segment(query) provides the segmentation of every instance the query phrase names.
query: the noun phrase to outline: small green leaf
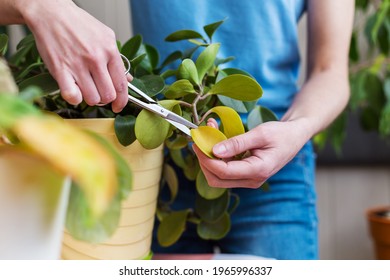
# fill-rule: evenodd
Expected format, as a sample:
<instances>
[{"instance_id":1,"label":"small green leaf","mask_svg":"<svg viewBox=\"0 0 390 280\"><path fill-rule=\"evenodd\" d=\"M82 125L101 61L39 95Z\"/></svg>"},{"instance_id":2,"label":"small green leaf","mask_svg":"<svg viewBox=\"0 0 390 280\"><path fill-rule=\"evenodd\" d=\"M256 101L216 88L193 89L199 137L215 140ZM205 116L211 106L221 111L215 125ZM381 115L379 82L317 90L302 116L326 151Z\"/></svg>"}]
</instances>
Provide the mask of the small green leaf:
<instances>
[{"instance_id":1,"label":"small green leaf","mask_svg":"<svg viewBox=\"0 0 390 280\"><path fill-rule=\"evenodd\" d=\"M217 240L221 239L226 236L228 232L229 232L231 227L231 223L229 214L225 212L223 216L216 222L212 223L204 221L203 221L197 225L197 232L199 236L203 239L208 240Z\"/></svg>"},{"instance_id":2,"label":"small green leaf","mask_svg":"<svg viewBox=\"0 0 390 280\"><path fill-rule=\"evenodd\" d=\"M215 199L223 195L223 193L227 191L228 190L224 188L210 187L203 172L200 170L196 178L196 188L199 195L206 199L210 200Z\"/></svg>"},{"instance_id":3,"label":"small green leaf","mask_svg":"<svg viewBox=\"0 0 390 280\"><path fill-rule=\"evenodd\" d=\"M247 122L248 130L250 130L263 123L270 121L277 121L278 119L276 115L269 109L265 107L261 106L257 106L249 113Z\"/></svg>"},{"instance_id":4,"label":"small green leaf","mask_svg":"<svg viewBox=\"0 0 390 280\"><path fill-rule=\"evenodd\" d=\"M171 165L168 164L164 164L163 177L165 180L169 188L171 196L171 198L168 203L172 203L176 198L178 191L179 183L178 178L174 169Z\"/></svg>"},{"instance_id":5,"label":"small green leaf","mask_svg":"<svg viewBox=\"0 0 390 280\"><path fill-rule=\"evenodd\" d=\"M174 32L166 37L165 40L165 41L172 42L183 40L194 39L202 39L204 42L205 40L201 34L195 31L191 30L180 30L175 32Z\"/></svg>"},{"instance_id":6,"label":"small green leaf","mask_svg":"<svg viewBox=\"0 0 390 280\"><path fill-rule=\"evenodd\" d=\"M226 19L220 21L218 21L207 25L203 27L204 30L208 36L211 41L212 39L212 37L214 33L218 28Z\"/></svg>"},{"instance_id":7,"label":"small green leaf","mask_svg":"<svg viewBox=\"0 0 390 280\"><path fill-rule=\"evenodd\" d=\"M135 127L136 117L132 115L123 116L119 115L118 114L115 118L114 125L115 133L120 144L124 146L127 146L131 144L136 140L135 131Z\"/></svg>"},{"instance_id":8,"label":"small green leaf","mask_svg":"<svg viewBox=\"0 0 390 280\"><path fill-rule=\"evenodd\" d=\"M160 69L161 69L177 60L181 59L182 57L182 53L180 51L176 51L174 52L167 56L167 57L163 62L160 67Z\"/></svg>"},{"instance_id":9,"label":"small green leaf","mask_svg":"<svg viewBox=\"0 0 390 280\"><path fill-rule=\"evenodd\" d=\"M185 158L185 165L183 168L184 175L185 175L188 180L193 181L195 180L198 173L200 169L200 166L198 161L195 155L193 154L187 154Z\"/></svg>"},{"instance_id":10,"label":"small green leaf","mask_svg":"<svg viewBox=\"0 0 390 280\"><path fill-rule=\"evenodd\" d=\"M159 54L156 48L150 45L146 44L143 46L141 46L141 51L143 48L146 54L147 54L145 58L145 59L142 60L141 65L144 69L145 69L150 73L152 73L155 68L157 67L159 60Z\"/></svg>"},{"instance_id":11,"label":"small green leaf","mask_svg":"<svg viewBox=\"0 0 390 280\"><path fill-rule=\"evenodd\" d=\"M186 164L181 150L179 149L170 149L169 152L171 158L176 165L181 168L184 168Z\"/></svg>"},{"instance_id":12,"label":"small green leaf","mask_svg":"<svg viewBox=\"0 0 390 280\"><path fill-rule=\"evenodd\" d=\"M181 80L176 81L171 85L170 85L164 93L164 95L168 98L172 99L179 98L191 93L195 93L195 90L193 86L189 81L185 79L181 79Z\"/></svg>"},{"instance_id":13,"label":"small green leaf","mask_svg":"<svg viewBox=\"0 0 390 280\"><path fill-rule=\"evenodd\" d=\"M146 94L151 97L155 96L159 93L162 92L165 86L165 83L162 77L158 75L146 75L139 78L134 78L132 82L131 83ZM139 97L139 95L135 93L134 95L134 93L131 95L138 97Z\"/></svg>"},{"instance_id":14,"label":"small green leaf","mask_svg":"<svg viewBox=\"0 0 390 280\"><path fill-rule=\"evenodd\" d=\"M178 72L181 79L185 79L190 81L193 85L197 85L198 81L199 81L197 69L195 63L190 59L184 59L179 68Z\"/></svg>"},{"instance_id":15,"label":"small green leaf","mask_svg":"<svg viewBox=\"0 0 390 280\"><path fill-rule=\"evenodd\" d=\"M201 218L203 220L207 222L214 222L218 220L224 215L228 208L229 201L229 197L228 192L224 192L220 197L211 200L205 199L198 194L196 197L195 206L195 211Z\"/></svg>"},{"instance_id":16,"label":"small green leaf","mask_svg":"<svg viewBox=\"0 0 390 280\"><path fill-rule=\"evenodd\" d=\"M199 80L198 83L201 84L203 79L205 75L214 64L220 45L219 43L214 43L216 44L210 44L206 49L202 51L196 61L196 67L198 72L198 76Z\"/></svg>"},{"instance_id":17,"label":"small green leaf","mask_svg":"<svg viewBox=\"0 0 390 280\"><path fill-rule=\"evenodd\" d=\"M19 93L19 96L21 99L30 103L32 103L37 99L40 97L42 97L43 93L41 89L37 87L33 86L29 86L31 87L28 87Z\"/></svg>"},{"instance_id":18,"label":"small green leaf","mask_svg":"<svg viewBox=\"0 0 390 280\"><path fill-rule=\"evenodd\" d=\"M163 218L158 228L157 233L157 238L160 245L164 247L167 247L175 243L181 236L185 229L188 214L192 211L189 209L173 212Z\"/></svg>"},{"instance_id":19,"label":"small green leaf","mask_svg":"<svg viewBox=\"0 0 390 280\"><path fill-rule=\"evenodd\" d=\"M234 74L226 77L217 82L208 92L210 94L217 94L230 97L238 100L247 101L253 101L259 99L262 95L262 89L260 85L252 78L245 75L238 74Z\"/></svg>"},{"instance_id":20,"label":"small green leaf","mask_svg":"<svg viewBox=\"0 0 390 280\"><path fill-rule=\"evenodd\" d=\"M166 145L168 149L171 149L176 150L181 149L187 146L188 145L188 141L187 138L182 135L178 134L177 134L174 139L167 139L165 142Z\"/></svg>"}]
</instances>

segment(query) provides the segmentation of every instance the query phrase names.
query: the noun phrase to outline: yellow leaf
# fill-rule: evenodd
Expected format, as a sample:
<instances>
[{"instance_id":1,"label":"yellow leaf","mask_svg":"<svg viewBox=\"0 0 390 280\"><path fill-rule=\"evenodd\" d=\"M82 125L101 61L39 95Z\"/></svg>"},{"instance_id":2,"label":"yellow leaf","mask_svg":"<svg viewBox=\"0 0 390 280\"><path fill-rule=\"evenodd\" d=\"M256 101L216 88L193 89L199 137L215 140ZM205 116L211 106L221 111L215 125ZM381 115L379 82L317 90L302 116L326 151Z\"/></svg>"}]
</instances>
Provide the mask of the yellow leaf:
<instances>
[{"instance_id":1,"label":"yellow leaf","mask_svg":"<svg viewBox=\"0 0 390 280\"><path fill-rule=\"evenodd\" d=\"M212 148L218 143L227 139L225 135L222 132L215 128L208 126L201 126L196 129L191 129L191 134L192 138L201 151L211 158L214 158L213 151L212 153Z\"/></svg>"},{"instance_id":2,"label":"yellow leaf","mask_svg":"<svg viewBox=\"0 0 390 280\"><path fill-rule=\"evenodd\" d=\"M82 131L66 123L62 119L47 115L43 117L37 116L26 116L18 120L13 129L23 143L36 153L50 162L59 170L70 176L80 187L84 191L93 212L97 215L101 214L108 206L115 194L118 186L114 159L110 155L97 141Z\"/></svg>"},{"instance_id":3,"label":"yellow leaf","mask_svg":"<svg viewBox=\"0 0 390 280\"><path fill-rule=\"evenodd\" d=\"M227 138L229 138L245 133L245 129L242 122L240 115L233 109L229 107L223 106L218 106L209 110L209 113L214 113L218 115L221 121L223 127L223 131Z\"/></svg>"}]
</instances>

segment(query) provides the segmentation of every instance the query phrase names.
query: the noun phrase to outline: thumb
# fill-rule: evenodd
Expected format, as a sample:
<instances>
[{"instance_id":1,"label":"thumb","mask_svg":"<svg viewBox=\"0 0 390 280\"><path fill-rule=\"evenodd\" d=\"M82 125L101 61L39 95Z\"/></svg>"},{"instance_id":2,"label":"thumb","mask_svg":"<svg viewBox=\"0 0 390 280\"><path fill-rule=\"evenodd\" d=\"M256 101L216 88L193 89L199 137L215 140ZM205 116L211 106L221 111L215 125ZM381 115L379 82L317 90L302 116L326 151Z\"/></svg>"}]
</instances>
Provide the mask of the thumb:
<instances>
[{"instance_id":1,"label":"thumb","mask_svg":"<svg viewBox=\"0 0 390 280\"><path fill-rule=\"evenodd\" d=\"M246 133L228 139L217 144L213 146L213 153L216 157L221 158L229 158L240 154L253 148L251 144L250 143L250 138L248 133Z\"/></svg>"}]
</instances>

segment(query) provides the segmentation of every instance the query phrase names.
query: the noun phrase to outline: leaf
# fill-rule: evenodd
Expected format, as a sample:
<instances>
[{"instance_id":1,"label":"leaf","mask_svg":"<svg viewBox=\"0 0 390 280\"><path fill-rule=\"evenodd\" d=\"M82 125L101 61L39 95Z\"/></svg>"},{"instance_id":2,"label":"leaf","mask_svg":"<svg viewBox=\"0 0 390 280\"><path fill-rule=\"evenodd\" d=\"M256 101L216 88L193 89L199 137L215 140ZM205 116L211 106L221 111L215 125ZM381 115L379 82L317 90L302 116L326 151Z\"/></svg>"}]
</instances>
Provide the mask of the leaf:
<instances>
[{"instance_id":1,"label":"leaf","mask_svg":"<svg viewBox=\"0 0 390 280\"><path fill-rule=\"evenodd\" d=\"M165 142L166 147L169 149L171 149L176 150L181 149L187 146L188 145L188 141L187 138L182 135L178 134L173 138L175 139L167 139Z\"/></svg>"},{"instance_id":2,"label":"leaf","mask_svg":"<svg viewBox=\"0 0 390 280\"><path fill-rule=\"evenodd\" d=\"M179 98L191 93L195 93L195 90L193 86L189 81L185 79L181 79L181 80L176 81L168 87L164 94L167 98L172 99Z\"/></svg>"},{"instance_id":3,"label":"leaf","mask_svg":"<svg viewBox=\"0 0 390 280\"><path fill-rule=\"evenodd\" d=\"M185 210L177 211L171 213L163 218L158 228L157 233L157 238L160 245L164 247L167 247L175 243L180 237L184 231L188 214L191 212L189 208Z\"/></svg>"},{"instance_id":4,"label":"leaf","mask_svg":"<svg viewBox=\"0 0 390 280\"><path fill-rule=\"evenodd\" d=\"M165 41L172 42L183 40L194 39L202 39L204 42L205 40L201 34L195 31L191 30L180 30L175 32L174 32L169 35L165 38Z\"/></svg>"},{"instance_id":5,"label":"leaf","mask_svg":"<svg viewBox=\"0 0 390 280\"><path fill-rule=\"evenodd\" d=\"M197 232L199 236L203 239L208 240L217 240L221 239L226 236L229 231L230 231L231 225L230 217L228 213L224 213L224 214L221 219L214 223L210 223L205 221L200 221L202 222L197 225Z\"/></svg>"},{"instance_id":6,"label":"leaf","mask_svg":"<svg viewBox=\"0 0 390 280\"><path fill-rule=\"evenodd\" d=\"M257 106L249 113L247 122L248 130L250 130L263 123L270 121L277 121L278 119L276 115L269 109L265 107L261 106Z\"/></svg>"},{"instance_id":7,"label":"leaf","mask_svg":"<svg viewBox=\"0 0 390 280\"><path fill-rule=\"evenodd\" d=\"M191 129L191 136L195 143L203 153L207 155L210 158L214 158L213 151L212 153L212 148L218 143L227 139L225 135L222 132L215 128L208 126L201 126L196 129Z\"/></svg>"},{"instance_id":8,"label":"leaf","mask_svg":"<svg viewBox=\"0 0 390 280\"><path fill-rule=\"evenodd\" d=\"M122 47L120 52L130 60L134 58L139 50L142 44L142 42L143 40L141 35L136 35L128 40Z\"/></svg>"},{"instance_id":9,"label":"leaf","mask_svg":"<svg viewBox=\"0 0 390 280\"><path fill-rule=\"evenodd\" d=\"M55 92L59 90L59 87L55 79L48 73L43 73L38 75L37 75L27 79L19 83L19 88L21 91L25 89L30 86L34 86L38 87L42 90L45 95Z\"/></svg>"},{"instance_id":10,"label":"leaf","mask_svg":"<svg viewBox=\"0 0 390 280\"><path fill-rule=\"evenodd\" d=\"M110 153L95 139L83 131L67 123L61 118L50 115L43 116L27 116L19 119L11 129L16 133L22 143L23 143L36 153L50 162L57 168L66 174L69 174L74 181L80 186L85 194L91 209L93 215L99 216L106 210L117 191L119 183L116 176L116 167L114 159Z\"/></svg>"},{"instance_id":11,"label":"leaf","mask_svg":"<svg viewBox=\"0 0 390 280\"><path fill-rule=\"evenodd\" d=\"M242 101L238 100L228 97L220 95L218 95L218 99L220 100L222 104L235 110L236 112L241 113L248 113L252 110L253 110L257 103L257 101Z\"/></svg>"},{"instance_id":12,"label":"leaf","mask_svg":"<svg viewBox=\"0 0 390 280\"><path fill-rule=\"evenodd\" d=\"M166 58L161 65L160 68L161 69L177 60L182 58L182 53L180 51L176 51L172 53L166 57Z\"/></svg>"},{"instance_id":13,"label":"leaf","mask_svg":"<svg viewBox=\"0 0 390 280\"><path fill-rule=\"evenodd\" d=\"M234 74L226 77L217 82L209 91L208 94L217 94L230 97L238 100L247 101L253 101L259 99L262 95L262 89L260 85L252 78L241 74Z\"/></svg>"},{"instance_id":14,"label":"leaf","mask_svg":"<svg viewBox=\"0 0 390 280\"><path fill-rule=\"evenodd\" d=\"M101 243L110 237L118 227L120 217L121 205L119 195L111 202L108 209L98 218L95 216L90 208L86 198L79 186L73 184L71 190L68 204L68 208L66 218L66 227L73 237L77 239L93 243Z\"/></svg>"},{"instance_id":15,"label":"leaf","mask_svg":"<svg viewBox=\"0 0 390 280\"><path fill-rule=\"evenodd\" d=\"M6 54L8 46L8 36L5 34L0 34L0 56L4 56Z\"/></svg>"},{"instance_id":16,"label":"leaf","mask_svg":"<svg viewBox=\"0 0 390 280\"><path fill-rule=\"evenodd\" d=\"M196 178L196 188L199 195L206 199L210 200L215 199L221 196L228 189L223 188L213 187L209 186L209 185L203 172L200 170Z\"/></svg>"},{"instance_id":17,"label":"leaf","mask_svg":"<svg viewBox=\"0 0 390 280\"><path fill-rule=\"evenodd\" d=\"M221 121L223 128L223 132L227 138L230 138L245 133L245 129L244 127L240 116L236 111L229 107L223 106L217 106L209 110L207 114L212 113L213 113L217 114Z\"/></svg>"},{"instance_id":18,"label":"leaf","mask_svg":"<svg viewBox=\"0 0 390 280\"><path fill-rule=\"evenodd\" d=\"M195 211L201 218L203 220L207 222L215 222L219 220L224 215L228 208L229 201L229 197L228 192L224 192L220 197L211 200L205 199L199 195L197 195L195 203Z\"/></svg>"},{"instance_id":19,"label":"leaf","mask_svg":"<svg viewBox=\"0 0 390 280\"><path fill-rule=\"evenodd\" d=\"M164 164L163 177L167 183L168 186L170 191L171 197L168 203L172 203L176 198L178 191L179 183L178 178L175 171L172 166L168 164Z\"/></svg>"},{"instance_id":20,"label":"leaf","mask_svg":"<svg viewBox=\"0 0 390 280\"><path fill-rule=\"evenodd\" d=\"M196 67L198 72L198 76L199 80L198 83L201 84L203 79L205 75L214 64L220 45L219 43L214 43L216 44L210 44L206 49L202 51L196 61Z\"/></svg>"},{"instance_id":21,"label":"leaf","mask_svg":"<svg viewBox=\"0 0 390 280\"><path fill-rule=\"evenodd\" d=\"M135 133L136 137L143 147L147 149L154 149L158 147L163 144L169 132L170 124L165 120L159 116L153 113L143 109L139 114L136 119L135 126Z\"/></svg>"},{"instance_id":22,"label":"leaf","mask_svg":"<svg viewBox=\"0 0 390 280\"><path fill-rule=\"evenodd\" d=\"M203 28L206 33L208 36L211 41L212 39L212 37L214 33L218 28L226 19L226 17L224 20L218 21L207 25Z\"/></svg>"},{"instance_id":23,"label":"leaf","mask_svg":"<svg viewBox=\"0 0 390 280\"><path fill-rule=\"evenodd\" d=\"M19 98L29 103L33 103L34 101L40 97L42 97L43 93L40 88L32 86L30 86L19 93Z\"/></svg>"},{"instance_id":24,"label":"leaf","mask_svg":"<svg viewBox=\"0 0 390 280\"><path fill-rule=\"evenodd\" d=\"M124 145L122 146L127 146L131 144L136 140L135 129L135 125L136 117L132 115L123 116L119 115L118 114L115 118L114 125L115 133L120 144Z\"/></svg>"},{"instance_id":25,"label":"leaf","mask_svg":"<svg viewBox=\"0 0 390 280\"><path fill-rule=\"evenodd\" d=\"M144 69L145 69L150 73L152 73L155 68L157 67L159 60L159 54L156 48L150 45L146 44L142 47L141 45L141 49L144 48L146 55L145 59L142 60L141 65Z\"/></svg>"},{"instance_id":26,"label":"leaf","mask_svg":"<svg viewBox=\"0 0 390 280\"><path fill-rule=\"evenodd\" d=\"M190 59L184 59L179 67L178 73L180 78L183 79L189 80L193 85L197 85L199 81L197 69L195 63Z\"/></svg>"},{"instance_id":27,"label":"leaf","mask_svg":"<svg viewBox=\"0 0 390 280\"><path fill-rule=\"evenodd\" d=\"M146 94L151 97L155 96L163 90L165 86L165 82L164 82L163 78L158 75L146 75L139 78L134 78L132 82L131 83ZM139 97L139 95L135 93L134 96Z\"/></svg>"}]
</instances>

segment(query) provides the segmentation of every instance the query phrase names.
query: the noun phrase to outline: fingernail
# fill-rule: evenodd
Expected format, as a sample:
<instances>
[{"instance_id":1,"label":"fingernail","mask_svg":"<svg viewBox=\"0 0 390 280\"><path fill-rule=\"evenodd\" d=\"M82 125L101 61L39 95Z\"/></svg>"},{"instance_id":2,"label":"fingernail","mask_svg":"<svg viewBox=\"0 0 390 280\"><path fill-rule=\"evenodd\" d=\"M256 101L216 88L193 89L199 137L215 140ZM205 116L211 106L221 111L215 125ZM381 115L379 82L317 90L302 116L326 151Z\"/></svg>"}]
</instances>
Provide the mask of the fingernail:
<instances>
[{"instance_id":1,"label":"fingernail","mask_svg":"<svg viewBox=\"0 0 390 280\"><path fill-rule=\"evenodd\" d=\"M221 156L225 154L227 150L225 146L226 145L220 144L218 144L213 147L213 152L215 155L219 155Z\"/></svg>"}]
</instances>

